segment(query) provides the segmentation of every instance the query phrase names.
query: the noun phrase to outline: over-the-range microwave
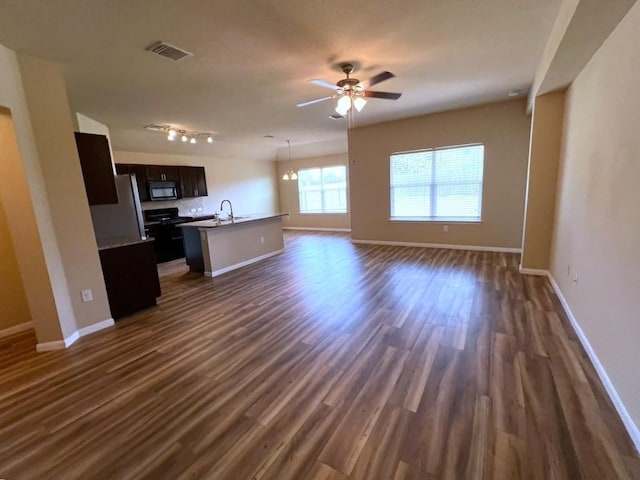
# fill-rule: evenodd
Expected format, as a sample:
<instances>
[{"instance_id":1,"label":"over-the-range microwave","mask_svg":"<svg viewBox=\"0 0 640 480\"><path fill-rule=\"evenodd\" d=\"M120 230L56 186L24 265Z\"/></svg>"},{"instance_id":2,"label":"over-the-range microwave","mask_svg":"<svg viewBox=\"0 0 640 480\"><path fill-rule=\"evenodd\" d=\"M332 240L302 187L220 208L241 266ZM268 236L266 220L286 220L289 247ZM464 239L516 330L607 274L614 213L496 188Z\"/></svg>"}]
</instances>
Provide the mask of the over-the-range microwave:
<instances>
[{"instance_id":1,"label":"over-the-range microwave","mask_svg":"<svg viewBox=\"0 0 640 480\"><path fill-rule=\"evenodd\" d=\"M179 198L178 193L178 187L175 181L151 181L148 182L149 194L150 200L154 201L163 200L174 200Z\"/></svg>"}]
</instances>

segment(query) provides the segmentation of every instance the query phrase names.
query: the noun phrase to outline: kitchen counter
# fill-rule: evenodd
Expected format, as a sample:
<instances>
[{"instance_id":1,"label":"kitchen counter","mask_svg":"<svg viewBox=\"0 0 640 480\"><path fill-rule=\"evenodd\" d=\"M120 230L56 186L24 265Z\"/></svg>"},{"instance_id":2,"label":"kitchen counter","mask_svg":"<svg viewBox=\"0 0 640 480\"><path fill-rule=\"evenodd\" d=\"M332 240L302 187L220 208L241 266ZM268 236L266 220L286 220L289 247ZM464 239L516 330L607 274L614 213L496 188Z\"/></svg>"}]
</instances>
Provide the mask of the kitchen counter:
<instances>
[{"instance_id":1,"label":"kitchen counter","mask_svg":"<svg viewBox=\"0 0 640 480\"><path fill-rule=\"evenodd\" d=\"M219 224L216 220L197 220L190 222L183 223L178 225L180 227L195 227L207 229L211 228L230 227L246 223L275 218L289 216L289 213L279 213L275 214L251 215L238 215L232 220L221 220Z\"/></svg>"},{"instance_id":2,"label":"kitchen counter","mask_svg":"<svg viewBox=\"0 0 640 480\"><path fill-rule=\"evenodd\" d=\"M123 237L118 237L109 239L99 243L98 248L99 251L104 250L121 247L133 245L141 243L153 242L152 238L143 239L139 238Z\"/></svg>"},{"instance_id":3,"label":"kitchen counter","mask_svg":"<svg viewBox=\"0 0 640 480\"><path fill-rule=\"evenodd\" d=\"M284 248L282 217L290 215L287 213L256 215L245 216L239 215L233 220L224 220L219 223L213 220L202 220L184 223L178 226L184 230L184 243L186 259L191 271L202 272L206 276L214 277L235 269L251 264L283 252Z\"/></svg>"}]
</instances>

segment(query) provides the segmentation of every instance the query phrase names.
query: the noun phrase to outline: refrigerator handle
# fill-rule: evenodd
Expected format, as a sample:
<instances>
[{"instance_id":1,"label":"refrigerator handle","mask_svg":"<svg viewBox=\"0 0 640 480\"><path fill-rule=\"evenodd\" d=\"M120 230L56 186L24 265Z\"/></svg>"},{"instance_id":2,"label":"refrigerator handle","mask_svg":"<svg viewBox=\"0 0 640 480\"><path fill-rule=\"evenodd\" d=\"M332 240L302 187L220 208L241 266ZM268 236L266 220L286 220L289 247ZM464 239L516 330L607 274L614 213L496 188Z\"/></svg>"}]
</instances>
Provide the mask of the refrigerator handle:
<instances>
[{"instance_id":1,"label":"refrigerator handle","mask_svg":"<svg viewBox=\"0 0 640 480\"><path fill-rule=\"evenodd\" d=\"M145 240L147 238L144 225L144 221L139 194L137 186L137 181L135 173L133 173L128 175L131 183L131 189L133 197L134 205L136 212L136 216L138 225L138 229L140 234L141 239Z\"/></svg>"}]
</instances>

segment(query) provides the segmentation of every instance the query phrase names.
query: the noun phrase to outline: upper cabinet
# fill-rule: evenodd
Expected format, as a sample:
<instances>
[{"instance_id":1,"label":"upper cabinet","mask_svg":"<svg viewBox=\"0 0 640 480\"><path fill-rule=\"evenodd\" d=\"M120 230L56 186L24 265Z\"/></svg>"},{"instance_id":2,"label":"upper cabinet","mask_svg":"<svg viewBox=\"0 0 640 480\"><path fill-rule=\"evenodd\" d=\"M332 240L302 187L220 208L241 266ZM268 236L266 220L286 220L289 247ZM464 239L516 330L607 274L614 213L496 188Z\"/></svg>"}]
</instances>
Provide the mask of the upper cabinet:
<instances>
[{"instance_id":1,"label":"upper cabinet","mask_svg":"<svg viewBox=\"0 0 640 480\"><path fill-rule=\"evenodd\" d=\"M146 171L147 181L169 181L180 182L180 167L175 166L153 165L146 165Z\"/></svg>"},{"instance_id":2,"label":"upper cabinet","mask_svg":"<svg viewBox=\"0 0 640 480\"><path fill-rule=\"evenodd\" d=\"M147 178L146 167L145 165L127 164L116 164L116 174L135 174L136 178L139 197L141 202L148 201L149 199L149 194L147 186Z\"/></svg>"},{"instance_id":3,"label":"upper cabinet","mask_svg":"<svg viewBox=\"0 0 640 480\"><path fill-rule=\"evenodd\" d=\"M102 135L75 132L75 138L81 166L86 191L88 199L89 205L111 204L118 203L118 199L110 150L107 137Z\"/></svg>"},{"instance_id":4,"label":"upper cabinet","mask_svg":"<svg viewBox=\"0 0 640 480\"><path fill-rule=\"evenodd\" d=\"M208 195L205 171L205 167L159 165L117 164L116 165L116 172L119 174L136 174L139 195L141 201L150 201L147 182L160 181L168 181L175 182L178 187L180 198L187 198L207 196Z\"/></svg>"},{"instance_id":5,"label":"upper cabinet","mask_svg":"<svg viewBox=\"0 0 640 480\"><path fill-rule=\"evenodd\" d=\"M193 197L206 196L208 195L206 181L205 171L204 167L180 167L180 175L182 196L186 198Z\"/></svg>"}]
</instances>

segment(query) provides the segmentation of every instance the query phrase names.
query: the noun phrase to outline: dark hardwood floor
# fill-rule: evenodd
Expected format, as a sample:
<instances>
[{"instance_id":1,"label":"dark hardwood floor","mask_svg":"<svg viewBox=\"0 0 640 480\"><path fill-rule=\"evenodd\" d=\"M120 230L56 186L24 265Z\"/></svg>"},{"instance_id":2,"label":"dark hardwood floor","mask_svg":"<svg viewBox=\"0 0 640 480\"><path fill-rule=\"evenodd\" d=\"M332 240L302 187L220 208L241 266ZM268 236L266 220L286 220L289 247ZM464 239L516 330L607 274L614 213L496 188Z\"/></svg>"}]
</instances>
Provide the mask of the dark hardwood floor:
<instances>
[{"instance_id":1,"label":"dark hardwood floor","mask_svg":"<svg viewBox=\"0 0 640 480\"><path fill-rule=\"evenodd\" d=\"M640 479L640 461L546 279L517 274L518 256L513 254L376 246L355 246L343 235L297 233L286 235L286 253L214 279L188 274L181 260L161 267L163 295L158 306L120 321L115 327L82 339L65 351L36 354L32 332L0 340L0 479L395 479Z\"/></svg>"}]
</instances>

